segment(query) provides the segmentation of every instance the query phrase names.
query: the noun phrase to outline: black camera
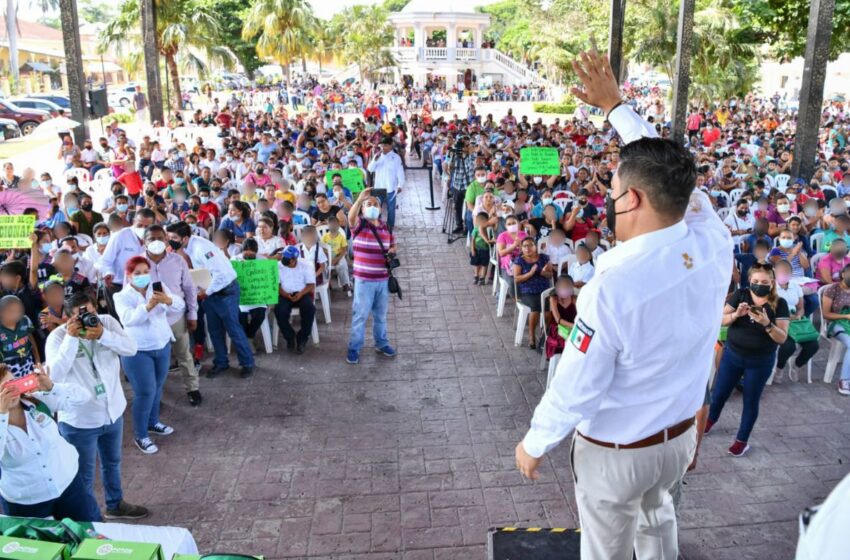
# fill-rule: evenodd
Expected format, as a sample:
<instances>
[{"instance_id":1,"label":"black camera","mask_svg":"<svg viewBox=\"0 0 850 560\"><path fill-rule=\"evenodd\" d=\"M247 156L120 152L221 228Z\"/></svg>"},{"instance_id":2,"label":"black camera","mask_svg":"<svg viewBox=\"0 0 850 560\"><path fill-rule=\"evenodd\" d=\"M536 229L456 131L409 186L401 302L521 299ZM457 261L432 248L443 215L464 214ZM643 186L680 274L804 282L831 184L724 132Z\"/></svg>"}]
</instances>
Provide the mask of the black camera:
<instances>
[{"instance_id":1,"label":"black camera","mask_svg":"<svg viewBox=\"0 0 850 560\"><path fill-rule=\"evenodd\" d=\"M91 312L85 307L81 307L78 313L78 317L81 325L85 328L92 328L96 327L100 324L100 320L97 314Z\"/></svg>"},{"instance_id":2,"label":"black camera","mask_svg":"<svg viewBox=\"0 0 850 560\"><path fill-rule=\"evenodd\" d=\"M466 143L464 139L462 138L458 138L455 143L453 147L449 150L452 152L457 153L462 153L466 147Z\"/></svg>"}]
</instances>

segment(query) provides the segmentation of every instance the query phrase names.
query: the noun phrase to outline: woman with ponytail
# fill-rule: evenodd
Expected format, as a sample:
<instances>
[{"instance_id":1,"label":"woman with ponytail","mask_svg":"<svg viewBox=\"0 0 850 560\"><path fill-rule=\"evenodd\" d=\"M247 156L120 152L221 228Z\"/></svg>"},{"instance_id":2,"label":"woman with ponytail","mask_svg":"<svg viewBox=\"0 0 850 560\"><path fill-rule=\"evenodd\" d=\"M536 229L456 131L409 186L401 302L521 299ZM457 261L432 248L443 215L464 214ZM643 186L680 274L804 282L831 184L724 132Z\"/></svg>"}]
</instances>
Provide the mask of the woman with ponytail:
<instances>
[{"instance_id":1,"label":"woman with ponytail","mask_svg":"<svg viewBox=\"0 0 850 560\"><path fill-rule=\"evenodd\" d=\"M749 448L748 439L758 417L760 396L772 373L778 347L786 341L789 324L789 309L786 301L778 296L773 265L757 263L749 269L749 288L736 290L727 300L721 324L728 327L727 343L724 349L711 397L711 406L705 430L707 435L718 420L727 400L738 383L743 384L743 407L740 424L735 440L728 452L737 457L743 456Z\"/></svg>"}]
</instances>

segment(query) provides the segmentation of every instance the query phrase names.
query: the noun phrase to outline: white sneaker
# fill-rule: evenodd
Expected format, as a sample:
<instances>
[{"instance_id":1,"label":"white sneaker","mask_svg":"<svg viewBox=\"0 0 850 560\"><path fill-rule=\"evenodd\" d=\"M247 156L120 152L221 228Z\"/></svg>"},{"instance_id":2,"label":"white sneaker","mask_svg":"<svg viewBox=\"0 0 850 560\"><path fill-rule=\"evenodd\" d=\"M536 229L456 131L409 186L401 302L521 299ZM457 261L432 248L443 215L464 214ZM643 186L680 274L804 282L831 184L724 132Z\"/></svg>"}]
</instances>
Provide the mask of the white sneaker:
<instances>
[{"instance_id":1,"label":"white sneaker","mask_svg":"<svg viewBox=\"0 0 850 560\"><path fill-rule=\"evenodd\" d=\"M850 396L850 380L842 380L844 379L838 381L838 389L837 389L839 393L846 396Z\"/></svg>"},{"instance_id":2,"label":"white sneaker","mask_svg":"<svg viewBox=\"0 0 850 560\"><path fill-rule=\"evenodd\" d=\"M158 452L158 448L149 437L139 439L134 439L135 444L143 453L148 454L154 454Z\"/></svg>"},{"instance_id":3,"label":"white sneaker","mask_svg":"<svg viewBox=\"0 0 850 560\"><path fill-rule=\"evenodd\" d=\"M772 383L775 384L781 384L784 373L783 369L781 368L774 368L773 375Z\"/></svg>"},{"instance_id":4,"label":"white sneaker","mask_svg":"<svg viewBox=\"0 0 850 560\"><path fill-rule=\"evenodd\" d=\"M795 382L799 382L799 369L792 361L788 367L789 367L788 376L790 381Z\"/></svg>"}]
</instances>

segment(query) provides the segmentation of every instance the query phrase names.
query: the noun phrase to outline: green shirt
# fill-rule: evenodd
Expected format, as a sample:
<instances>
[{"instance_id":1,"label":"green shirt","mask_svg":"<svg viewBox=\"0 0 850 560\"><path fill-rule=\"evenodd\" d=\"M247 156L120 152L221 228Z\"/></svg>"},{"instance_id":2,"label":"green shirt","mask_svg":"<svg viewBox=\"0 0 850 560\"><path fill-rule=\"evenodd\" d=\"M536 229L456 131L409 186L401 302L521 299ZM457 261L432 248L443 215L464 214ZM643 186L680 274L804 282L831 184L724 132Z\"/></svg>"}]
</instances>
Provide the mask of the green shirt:
<instances>
[{"instance_id":1,"label":"green shirt","mask_svg":"<svg viewBox=\"0 0 850 560\"><path fill-rule=\"evenodd\" d=\"M837 232L832 229L830 229L826 231L825 230L823 240L820 246L820 252L829 252L832 242L840 237L842 237L850 246L850 235L846 234L839 236Z\"/></svg>"},{"instance_id":2,"label":"green shirt","mask_svg":"<svg viewBox=\"0 0 850 560\"><path fill-rule=\"evenodd\" d=\"M475 227L472 231L472 236L474 247L477 249L489 249L489 245L485 239L480 235L479 228Z\"/></svg>"},{"instance_id":3,"label":"green shirt","mask_svg":"<svg viewBox=\"0 0 850 560\"><path fill-rule=\"evenodd\" d=\"M467 188L465 196L465 202L474 206L476 200L478 196L483 195L485 190L484 184L474 180Z\"/></svg>"}]
</instances>

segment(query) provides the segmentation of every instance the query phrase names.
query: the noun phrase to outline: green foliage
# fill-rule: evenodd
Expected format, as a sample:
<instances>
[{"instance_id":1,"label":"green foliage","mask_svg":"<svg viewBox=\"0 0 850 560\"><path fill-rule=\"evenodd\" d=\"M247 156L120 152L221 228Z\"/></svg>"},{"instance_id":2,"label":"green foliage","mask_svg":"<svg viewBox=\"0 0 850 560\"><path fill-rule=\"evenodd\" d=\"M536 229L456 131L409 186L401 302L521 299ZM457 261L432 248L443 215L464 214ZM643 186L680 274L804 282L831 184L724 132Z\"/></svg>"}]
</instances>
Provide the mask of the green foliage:
<instances>
[{"instance_id":1,"label":"green foliage","mask_svg":"<svg viewBox=\"0 0 850 560\"><path fill-rule=\"evenodd\" d=\"M121 109L109 114L107 118L111 121L111 120L115 120L121 124L126 124L135 122L136 118L134 114L130 110L126 109Z\"/></svg>"},{"instance_id":2,"label":"green foliage","mask_svg":"<svg viewBox=\"0 0 850 560\"><path fill-rule=\"evenodd\" d=\"M771 49L771 54L777 57L789 59L804 54L807 40L808 17L812 0L736 0L733 8L742 21L746 21L751 26L757 41L768 44ZM830 59L834 60L843 52L847 51L850 40L850 0L835 0L835 10L830 47Z\"/></svg>"},{"instance_id":3,"label":"green foliage","mask_svg":"<svg viewBox=\"0 0 850 560\"><path fill-rule=\"evenodd\" d=\"M231 50L249 76L253 76L254 72L263 64L257 55L256 48L254 42L244 40L241 35L244 19L249 7L249 0L201 0L201 4L219 13L220 37L221 44Z\"/></svg>"},{"instance_id":4,"label":"green foliage","mask_svg":"<svg viewBox=\"0 0 850 560\"><path fill-rule=\"evenodd\" d=\"M571 98L566 98L557 103L544 102L534 103L533 108L534 111L540 113L564 114L572 116L577 107L576 101Z\"/></svg>"},{"instance_id":5,"label":"green foliage","mask_svg":"<svg viewBox=\"0 0 850 560\"><path fill-rule=\"evenodd\" d=\"M333 48L345 64L359 64L361 82L367 80L374 81L380 70L397 65L390 51L385 48L392 45L394 37L394 29L387 19L388 13L383 7L356 5L347 8L333 17L330 22L328 34L334 39Z\"/></svg>"},{"instance_id":6,"label":"green foliage","mask_svg":"<svg viewBox=\"0 0 850 560\"><path fill-rule=\"evenodd\" d=\"M244 24L241 37L248 42L256 39L256 50L259 57L273 60L283 65L288 77L291 61L306 57L310 50L310 38L312 30L318 23L309 4L304 0L253 0L244 18Z\"/></svg>"},{"instance_id":7,"label":"green foliage","mask_svg":"<svg viewBox=\"0 0 850 560\"><path fill-rule=\"evenodd\" d=\"M402 10L411 0L383 0L382 7L388 12L398 12Z\"/></svg>"},{"instance_id":8,"label":"green foliage","mask_svg":"<svg viewBox=\"0 0 850 560\"><path fill-rule=\"evenodd\" d=\"M61 29L61 21L58 16L54 16L42 15L37 20L37 22L48 27L55 29Z\"/></svg>"},{"instance_id":9,"label":"green foliage","mask_svg":"<svg viewBox=\"0 0 850 560\"><path fill-rule=\"evenodd\" d=\"M78 5L79 18L88 23L100 23L109 21L117 16L117 6L109 3L98 0L83 0Z\"/></svg>"}]
</instances>

